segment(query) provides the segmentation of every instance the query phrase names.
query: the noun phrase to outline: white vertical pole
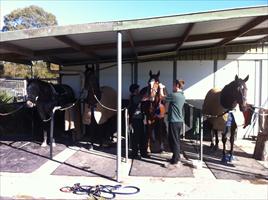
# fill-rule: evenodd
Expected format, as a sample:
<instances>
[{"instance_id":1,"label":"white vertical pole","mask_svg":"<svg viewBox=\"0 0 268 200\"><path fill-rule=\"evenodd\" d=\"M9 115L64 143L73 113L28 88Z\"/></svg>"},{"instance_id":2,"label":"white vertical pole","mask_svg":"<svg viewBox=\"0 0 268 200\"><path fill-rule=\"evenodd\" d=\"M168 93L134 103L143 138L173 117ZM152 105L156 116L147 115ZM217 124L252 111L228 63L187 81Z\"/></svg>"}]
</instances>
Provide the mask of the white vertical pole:
<instances>
[{"instance_id":1,"label":"white vertical pole","mask_svg":"<svg viewBox=\"0 0 268 200\"><path fill-rule=\"evenodd\" d=\"M128 159L128 128L129 130L128 126L128 122L129 124L128 119L128 109L125 109L125 163L127 163Z\"/></svg>"},{"instance_id":2,"label":"white vertical pole","mask_svg":"<svg viewBox=\"0 0 268 200\"><path fill-rule=\"evenodd\" d=\"M121 103L122 91L122 36L121 32L118 32L117 35L118 36L117 41L117 54L118 72L118 82L117 87L118 91L117 106L117 172L116 170L117 176L117 182L120 182L121 178L120 172L121 170L121 124L122 120L121 111L122 107Z\"/></svg>"}]
</instances>

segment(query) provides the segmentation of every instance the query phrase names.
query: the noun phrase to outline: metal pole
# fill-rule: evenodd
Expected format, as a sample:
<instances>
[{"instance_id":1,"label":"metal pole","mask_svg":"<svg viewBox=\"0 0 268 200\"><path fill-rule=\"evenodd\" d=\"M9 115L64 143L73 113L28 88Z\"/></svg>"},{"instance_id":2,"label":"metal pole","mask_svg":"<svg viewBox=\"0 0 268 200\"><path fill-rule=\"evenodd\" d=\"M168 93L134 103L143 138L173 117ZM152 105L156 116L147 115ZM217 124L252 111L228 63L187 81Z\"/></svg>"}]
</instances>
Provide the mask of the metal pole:
<instances>
[{"instance_id":1,"label":"metal pole","mask_svg":"<svg viewBox=\"0 0 268 200\"><path fill-rule=\"evenodd\" d=\"M121 111L122 107L121 102L122 93L121 95L122 87L122 35L120 31L117 34L118 38L117 39L117 54L118 72L118 82L117 86L118 90L117 107L117 172L116 170L117 176L117 182L120 182L121 178L120 172L121 170L121 119L122 121Z\"/></svg>"},{"instance_id":2,"label":"metal pole","mask_svg":"<svg viewBox=\"0 0 268 200\"><path fill-rule=\"evenodd\" d=\"M128 111L129 110L125 109L125 163L127 163L128 159Z\"/></svg>"},{"instance_id":3,"label":"metal pole","mask_svg":"<svg viewBox=\"0 0 268 200\"><path fill-rule=\"evenodd\" d=\"M200 128L199 131L200 129L200 163L202 168L203 162L203 117L201 114L200 126L199 124Z\"/></svg>"},{"instance_id":4,"label":"metal pole","mask_svg":"<svg viewBox=\"0 0 268 200\"><path fill-rule=\"evenodd\" d=\"M55 111L61 108L60 106L56 106L58 107L54 107L52 111L50 126L50 159L53 159L53 144L54 140L53 136L54 128L54 117Z\"/></svg>"},{"instance_id":5,"label":"metal pole","mask_svg":"<svg viewBox=\"0 0 268 200\"><path fill-rule=\"evenodd\" d=\"M50 127L50 159L53 159L53 138L54 124L54 108L51 116Z\"/></svg>"}]
</instances>

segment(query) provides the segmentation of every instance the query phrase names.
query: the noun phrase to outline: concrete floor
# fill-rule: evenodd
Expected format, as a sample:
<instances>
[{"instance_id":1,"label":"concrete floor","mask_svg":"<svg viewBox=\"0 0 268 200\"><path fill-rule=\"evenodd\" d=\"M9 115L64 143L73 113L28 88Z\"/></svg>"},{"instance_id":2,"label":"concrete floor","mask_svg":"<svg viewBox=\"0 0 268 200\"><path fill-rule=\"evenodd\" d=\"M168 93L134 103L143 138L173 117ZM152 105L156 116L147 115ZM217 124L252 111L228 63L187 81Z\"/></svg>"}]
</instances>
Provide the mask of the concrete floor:
<instances>
[{"instance_id":1,"label":"concrete floor","mask_svg":"<svg viewBox=\"0 0 268 200\"><path fill-rule=\"evenodd\" d=\"M132 185L140 188L139 194L125 196L117 194L116 199L242 199L268 199L268 190L267 163L258 161L263 168L263 174L265 178L239 179L222 179L216 178L205 162L202 163L202 168L193 166L199 162L197 160L189 158L184 158L184 162L192 163L193 177L170 177L130 176L129 173L132 162L130 159L127 163L122 163L122 171L120 184L125 185ZM80 195L69 193L64 193L59 190L65 186L71 186L76 183L80 183L83 185L89 185L93 186L98 184L109 185L117 185L116 177L109 178L101 176L86 176L82 174L73 176L59 175L52 174L58 168L72 156L82 149L80 147L69 147L57 153L52 160L48 159L45 162L37 160L36 161L41 162L40 166L30 172L4 172L1 168L0 179L0 189L1 199L88 199L88 195ZM246 140L237 140L236 145L249 155L253 153L254 147L254 141ZM101 152L101 154L113 157L109 153ZM3 144L2 142L1 155L4 156ZM234 163L234 167L239 167L239 161ZM26 149L27 145L22 144L19 147ZM27 160L22 160L21 163L27 163ZM100 151L92 150L92 152L97 153ZM42 150L41 155L47 153ZM11 156L12 152L7 153ZM8 160L4 161L8 164Z\"/></svg>"}]
</instances>

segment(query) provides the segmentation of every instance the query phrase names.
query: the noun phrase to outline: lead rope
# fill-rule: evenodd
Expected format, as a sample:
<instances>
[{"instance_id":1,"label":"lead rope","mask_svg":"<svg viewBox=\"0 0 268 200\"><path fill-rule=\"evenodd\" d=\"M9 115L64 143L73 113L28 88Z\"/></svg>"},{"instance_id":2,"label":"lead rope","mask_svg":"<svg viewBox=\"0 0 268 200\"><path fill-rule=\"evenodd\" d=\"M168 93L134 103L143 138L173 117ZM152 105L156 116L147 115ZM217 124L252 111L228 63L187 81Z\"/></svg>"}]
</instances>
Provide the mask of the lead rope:
<instances>
[{"instance_id":1,"label":"lead rope","mask_svg":"<svg viewBox=\"0 0 268 200\"><path fill-rule=\"evenodd\" d=\"M15 113L22 109L25 105L25 103L23 104L18 108L13 111L6 113L0 113L0 116L7 116Z\"/></svg>"}]
</instances>

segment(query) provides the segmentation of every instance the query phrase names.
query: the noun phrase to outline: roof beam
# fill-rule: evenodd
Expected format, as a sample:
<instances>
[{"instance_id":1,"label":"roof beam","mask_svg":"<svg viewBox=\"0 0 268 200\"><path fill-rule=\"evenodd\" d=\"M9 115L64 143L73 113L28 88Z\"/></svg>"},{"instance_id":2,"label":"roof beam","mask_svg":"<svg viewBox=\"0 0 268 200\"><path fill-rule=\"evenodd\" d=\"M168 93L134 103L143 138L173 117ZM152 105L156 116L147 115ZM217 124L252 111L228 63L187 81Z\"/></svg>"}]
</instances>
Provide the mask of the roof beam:
<instances>
[{"instance_id":1,"label":"roof beam","mask_svg":"<svg viewBox=\"0 0 268 200\"><path fill-rule=\"evenodd\" d=\"M187 27L178 43L177 43L175 47L175 51L178 51L184 42L188 39L189 35L189 34L193 28L194 27L194 23L190 23Z\"/></svg>"},{"instance_id":2,"label":"roof beam","mask_svg":"<svg viewBox=\"0 0 268 200\"><path fill-rule=\"evenodd\" d=\"M268 16L260 16L258 17L257 17L252 20L243 26L237 31L235 35L228 37L225 38L220 42L215 45L217 47L224 46L224 45L238 37L240 37L250 31L251 29L260 24L266 20L268 19Z\"/></svg>"},{"instance_id":3,"label":"roof beam","mask_svg":"<svg viewBox=\"0 0 268 200\"><path fill-rule=\"evenodd\" d=\"M202 34L193 35L189 35L185 42L188 42L204 40L217 39L225 37L231 37L237 33L236 31L227 31L225 32L221 32ZM171 44L175 44L177 41L183 39L180 37L172 37L174 38L158 39L142 41L135 41L134 45L135 49L138 47L151 46L158 45ZM41 57L49 56L53 56L58 54L75 53L79 51L73 48L59 48L57 49L42 50L36 51L35 50L34 55L43 58ZM84 49L96 50L100 50L116 48L116 43L108 43L104 44L94 45L83 46ZM268 28L262 28L260 29L253 29L244 34L242 37L260 35L268 35ZM132 47L130 43L131 42L123 42L122 46L124 47L122 48L130 48Z\"/></svg>"},{"instance_id":4,"label":"roof beam","mask_svg":"<svg viewBox=\"0 0 268 200\"><path fill-rule=\"evenodd\" d=\"M129 42L131 46L136 58L137 58L138 55L136 50L135 47L134 40L132 34L130 30L128 30L126 31L129 41Z\"/></svg>"},{"instance_id":5,"label":"roof beam","mask_svg":"<svg viewBox=\"0 0 268 200\"><path fill-rule=\"evenodd\" d=\"M93 51L88 48L86 48L76 43L76 42L69 38L65 36L55 36L56 39L66 44L76 50L86 54L87 55L94 58L98 59L98 57Z\"/></svg>"},{"instance_id":6,"label":"roof beam","mask_svg":"<svg viewBox=\"0 0 268 200\"><path fill-rule=\"evenodd\" d=\"M18 54L21 55L30 57L34 56L34 52L33 51L26 48L15 45L10 43L4 42L5 43L1 43L0 48L0 50L6 50L12 53Z\"/></svg>"},{"instance_id":7,"label":"roof beam","mask_svg":"<svg viewBox=\"0 0 268 200\"><path fill-rule=\"evenodd\" d=\"M268 35L258 40L257 42L261 43L268 42Z\"/></svg>"}]
</instances>

